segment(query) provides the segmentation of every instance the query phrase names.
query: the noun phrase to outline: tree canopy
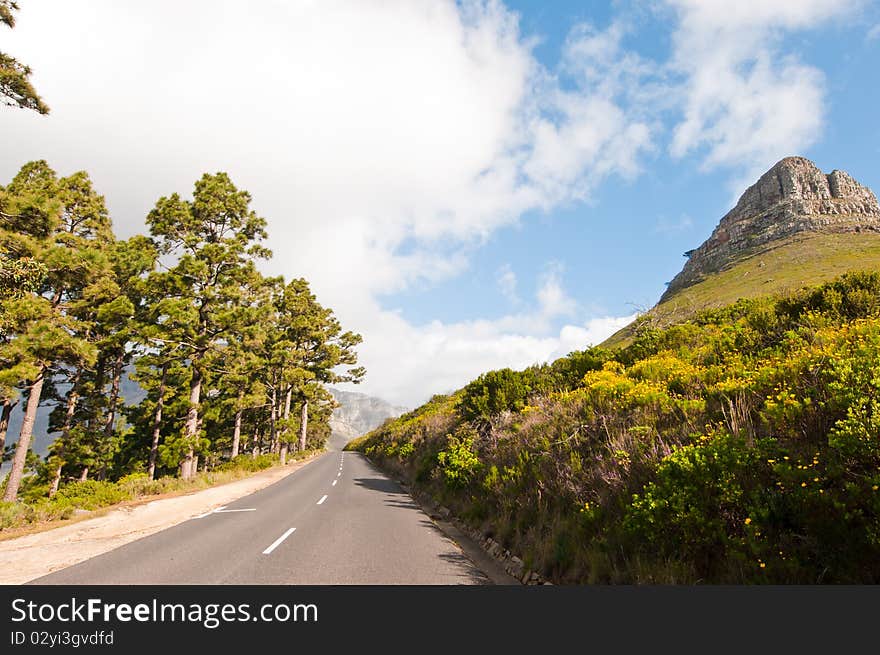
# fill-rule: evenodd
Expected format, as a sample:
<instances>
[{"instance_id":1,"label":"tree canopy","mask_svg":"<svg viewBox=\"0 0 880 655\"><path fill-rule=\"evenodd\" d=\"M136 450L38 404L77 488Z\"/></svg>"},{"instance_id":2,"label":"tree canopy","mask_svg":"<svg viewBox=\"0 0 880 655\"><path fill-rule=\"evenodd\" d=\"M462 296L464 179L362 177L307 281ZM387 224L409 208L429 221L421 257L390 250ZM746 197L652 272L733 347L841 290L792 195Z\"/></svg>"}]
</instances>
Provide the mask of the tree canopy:
<instances>
[{"instance_id":1,"label":"tree canopy","mask_svg":"<svg viewBox=\"0 0 880 655\"><path fill-rule=\"evenodd\" d=\"M48 106L39 96L30 81L31 69L6 53L0 52L0 103L9 106L30 109L42 114L48 114L50 110ZM0 0L0 22L10 28L15 27L15 13L19 8L17 3L12 0Z\"/></svg>"},{"instance_id":2,"label":"tree canopy","mask_svg":"<svg viewBox=\"0 0 880 655\"><path fill-rule=\"evenodd\" d=\"M23 401L25 413L3 499L13 502L20 493L56 495L69 483L91 479L114 480L130 474L190 476L236 458L269 455L284 459L290 451L321 447L329 433L329 416L335 404L325 385L362 379L355 349L361 337L343 329L331 310L320 304L304 278L265 277L257 266L272 255L264 245L267 221L252 210L250 193L237 188L226 173L204 174L195 184L190 199L175 193L159 198L145 219L150 234L117 240L105 203L83 171L61 178L43 161L28 162L8 185L0 188L0 444L4 443L10 410ZM44 461L35 464L29 448L39 407L49 406L51 431L57 435ZM122 396L128 372L144 396L131 404Z\"/></svg>"}]
</instances>

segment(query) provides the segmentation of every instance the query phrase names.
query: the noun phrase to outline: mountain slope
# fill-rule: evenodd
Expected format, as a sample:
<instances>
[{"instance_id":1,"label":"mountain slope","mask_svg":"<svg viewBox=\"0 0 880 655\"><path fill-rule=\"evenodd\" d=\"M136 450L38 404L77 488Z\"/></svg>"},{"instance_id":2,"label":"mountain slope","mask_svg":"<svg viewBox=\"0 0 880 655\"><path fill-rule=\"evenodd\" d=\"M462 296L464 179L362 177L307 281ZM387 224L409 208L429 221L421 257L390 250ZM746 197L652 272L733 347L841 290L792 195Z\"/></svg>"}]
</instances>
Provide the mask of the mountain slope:
<instances>
[{"instance_id":1,"label":"mountain slope","mask_svg":"<svg viewBox=\"0 0 880 655\"><path fill-rule=\"evenodd\" d=\"M722 218L710 237L699 247L684 254L689 258L683 269L670 283L657 305L635 322L614 334L601 345L608 347L624 346L632 337L636 326L647 323L656 326L666 326L686 319L702 309L725 306L743 298L790 293L805 286L827 282L848 271L880 269L880 206L873 192L856 181L847 173L836 170L826 175L806 158L790 157L778 162L744 193L734 208Z\"/></svg>"}]
</instances>

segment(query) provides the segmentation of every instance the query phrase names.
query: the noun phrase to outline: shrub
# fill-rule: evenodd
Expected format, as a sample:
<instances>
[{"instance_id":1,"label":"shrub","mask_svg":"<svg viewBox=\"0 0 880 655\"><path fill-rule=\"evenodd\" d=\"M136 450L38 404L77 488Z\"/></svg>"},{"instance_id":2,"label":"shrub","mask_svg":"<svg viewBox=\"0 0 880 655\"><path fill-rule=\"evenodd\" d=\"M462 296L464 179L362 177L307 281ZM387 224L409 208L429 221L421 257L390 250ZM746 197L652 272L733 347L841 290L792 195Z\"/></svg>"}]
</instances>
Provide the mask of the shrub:
<instances>
[{"instance_id":1,"label":"shrub","mask_svg":"<svg viewBox=\"0 0 880 655\"><path fill-rule=\"evenodd\" d=\"M470 420L490 421L505 411L518 411L522 409L532 389L532 375L528 372L518 372L506 368L484 374L465 386L458 408L463 418Z\"/></svg>"},{"instance_id":2,"label":"shrub","mask_svg":"<svg viewBox=\"0 0 880 655\"><path fill-rule=\"evenodd\" d=\"M440 473L448 487L463 487L470 483L482 468L482 464L474 449L474 439L472 435L462 437L454 435L447 435L447 448L437 454L437 459Z\"/></svg>"},{"instance_id":3,"label":"shrub","mask_svg":"<svg viewBox=\"0 0 880 655\"><path fill-rule=\"evenodd\" d=\"M110 482L94 480L87 480L70 483L60 488L52 501L58 504L68 504L75 507L91 510L123 501L131 497L128 493L115 484Z\"/></svg>"}]
</instances>

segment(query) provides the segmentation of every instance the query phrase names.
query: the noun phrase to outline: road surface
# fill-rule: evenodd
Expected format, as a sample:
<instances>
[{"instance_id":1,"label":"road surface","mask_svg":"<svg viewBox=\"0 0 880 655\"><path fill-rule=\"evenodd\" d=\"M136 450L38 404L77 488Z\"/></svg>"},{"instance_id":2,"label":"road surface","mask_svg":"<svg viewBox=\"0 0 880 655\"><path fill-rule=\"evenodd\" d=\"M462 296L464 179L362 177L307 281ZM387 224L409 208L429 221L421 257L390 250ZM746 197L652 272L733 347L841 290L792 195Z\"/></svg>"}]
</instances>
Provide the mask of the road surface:
<instances>
[{"instance_id":1,"label":"road surface","mask_svg":"<svg viewBox=\"0 0 880 655\"><path fill-rule=\"evenodd\" d=\"M489 579L450 541L395 482L386 477L360 454L333 450L274 484L224 507L33 581L29 584L444 584L490 584Z\"/></svg>"}]
</instances>

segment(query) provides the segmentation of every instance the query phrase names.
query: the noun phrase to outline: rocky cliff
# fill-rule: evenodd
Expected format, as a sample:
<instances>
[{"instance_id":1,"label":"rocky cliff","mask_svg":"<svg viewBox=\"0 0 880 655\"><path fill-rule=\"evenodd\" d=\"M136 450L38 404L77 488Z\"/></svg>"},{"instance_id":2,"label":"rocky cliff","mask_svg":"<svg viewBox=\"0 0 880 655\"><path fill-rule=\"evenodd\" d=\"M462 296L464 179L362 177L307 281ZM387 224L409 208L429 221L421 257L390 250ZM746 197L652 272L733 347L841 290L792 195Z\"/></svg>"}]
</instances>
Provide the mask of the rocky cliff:
<instances>
[{"instance_id":1,"label":"rocky cliff","mask_svg":"<svg viewBox=\"0 0 880 655\"><path fill-rule=\"evenodd\" d=\"M788 157L777 163L743 194L733 209L723 217L709 238L701 246L685 254L689 258L683 269L670 283L660 302L664 302L677 292L701 281L709 274L724 270L746 256L771 249L788 237L805 232L837 233L871 231L880 233L880 207L873 192L856 181L847 173L837 170L825 175L813 162L802 157Z\"/></svg>"},{"instance_id":2,"label":"rocky cliff","mask_svg":"<svg viewBox=\"0 0 880 655\"><path fill-rule=\"evenodd\" d=\"M409 410L405 408L394 406L380 399L359 393L330 389L336 401L340 403L340 407L335 409L330 421L330 425L333 435L349 440L367 433L382 424L386 419L396 417Z\"/></svg>"}]
</instances>

